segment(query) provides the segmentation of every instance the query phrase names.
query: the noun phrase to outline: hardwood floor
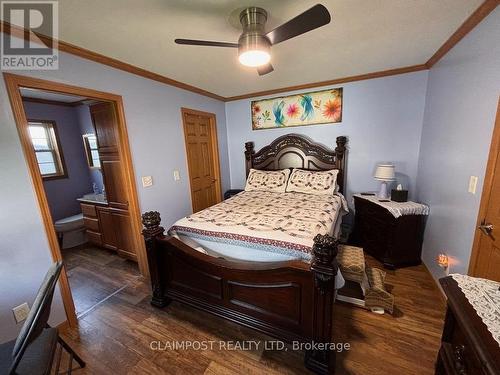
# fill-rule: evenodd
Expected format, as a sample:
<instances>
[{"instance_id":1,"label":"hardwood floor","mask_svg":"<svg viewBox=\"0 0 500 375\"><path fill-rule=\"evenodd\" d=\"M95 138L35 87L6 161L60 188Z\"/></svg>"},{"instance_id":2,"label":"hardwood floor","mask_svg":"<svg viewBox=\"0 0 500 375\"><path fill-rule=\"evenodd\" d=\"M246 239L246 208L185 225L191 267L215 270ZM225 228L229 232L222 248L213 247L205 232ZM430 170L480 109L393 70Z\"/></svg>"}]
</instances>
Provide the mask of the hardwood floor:
<instances>
[{"instance_id":1,"label":"hardwood floor","mask_svg":"<svg viewBox=\"0 0 500 375\"><path fill-rule=\"evenodd\" d=\"M272 342L271 338L205 313L174 302L162 311L149 305L149 285L138 277L129 282L126 287L106 300L80 319L78 328L63 330L62 335L87 362L87 369L75 370L75 374L219 374L302 374L307 373L303 366L303 352L295 351L289 345L286 350L265 350L264 342ZM335 304L335 342L350 343L350 350L337 354L337 375L357 374L384 375L391 374L434 374L434 364L439 346L445 307L444 300L427 270L422 265L388 272L385 282L395 296L396 311L394 315L377 315L357 307L341 303ZM150 346L160 340L163 345L186 340L215 341L214 349L208 350L152 350ZM219 341L240 341L260 340L260 346L247 351L219 348ZM367 263L377 266L377 261L370 258Z\"/></svg>"},{"instance_id":2,"label":"hardwood floor","mask_svg":"<svg viewBox=\"0 0 500 375\"><path fill-rule=\"evenodd\" d=\"M111 251L89 245L70 249L63 250L63 257L68 273L68 277L74 301L77 316L80 317L91 311L93 307L100 303L114 293L136 281L140 276L137 264L133 262L120 257ZM145 297L147 293L136 297L141 299Z\"/></svg>"}]
</instances>

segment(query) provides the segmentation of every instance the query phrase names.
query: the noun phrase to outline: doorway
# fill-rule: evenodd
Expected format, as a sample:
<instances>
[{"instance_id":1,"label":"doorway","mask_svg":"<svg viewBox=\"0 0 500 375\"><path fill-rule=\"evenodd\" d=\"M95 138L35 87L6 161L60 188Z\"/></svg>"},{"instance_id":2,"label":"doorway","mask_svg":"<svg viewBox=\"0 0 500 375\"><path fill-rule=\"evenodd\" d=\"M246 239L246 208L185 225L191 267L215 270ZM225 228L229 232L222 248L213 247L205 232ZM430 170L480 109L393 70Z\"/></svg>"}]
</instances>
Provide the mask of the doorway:
<instances>
[{"instance_id":1,"label":"doorway","mask_svg":"<svg viewBox=\"0 0 500 375\"><path fill-rule=\"evenodd\" d=\"M148 274L146 253L141 234L142 227L124 115L122 99L118 95L7 73L3 73L23 149L40 209L53 259L65 261L66 265L60 277L60 288L68 322L73 327L77 322L74 300L68 275L68 266L78 260L88 265L89 256L94 255L93 259L102 265L111 263L117 259L130 259L137 262L135 266L137 276ZM46 188L47 181L68 178L68 153L64 153L59 137L61 130L56 122L26 112L30 103L39 105L53 105L65 101L69 105L86 109L92 129L79 136L79 142L88 168L101 175L101 185L95 180L92 187L82 188L89 194L82 194L77 203L80 214L69 216L51 206L51 199ZM61 249L68 243L68 229L78 229L79 221L83 222L86 242L73 248L73 254ZM71 245L79 242L77 230L73 230L71 234L76 236L76 242L69 241ZM77 148L71 146L65 149L73 151ZM86 309L79 307L80 316ZM89 185L83 179L79 183ZM76 175L74 169L69 175ZM128 267L116 266L124 270ZM82 260L82 254L88 258Z\"/></svg>"},{"instance_id":2,"label":"doorway","mask_svg":"<svg viewBox=\"0 0 500 375\"><path fill-rule=\"evenodd\" d=\"M477 224L469 270L470 275L496 281L500 281L500 176L500 99L499 99L495 124L489 155Z\"/></svg>"},{"instance_id":3,"label":"doorway","mask_svg":"<svg viewBox=\"0 0 500 375\"><path fill-rule=\"evenodd\" d=\"M219 203L222 199L217 134L215 114L186 108L181 109L182 116L190 184L193 213Z\"/></svg>"}]
</instances>

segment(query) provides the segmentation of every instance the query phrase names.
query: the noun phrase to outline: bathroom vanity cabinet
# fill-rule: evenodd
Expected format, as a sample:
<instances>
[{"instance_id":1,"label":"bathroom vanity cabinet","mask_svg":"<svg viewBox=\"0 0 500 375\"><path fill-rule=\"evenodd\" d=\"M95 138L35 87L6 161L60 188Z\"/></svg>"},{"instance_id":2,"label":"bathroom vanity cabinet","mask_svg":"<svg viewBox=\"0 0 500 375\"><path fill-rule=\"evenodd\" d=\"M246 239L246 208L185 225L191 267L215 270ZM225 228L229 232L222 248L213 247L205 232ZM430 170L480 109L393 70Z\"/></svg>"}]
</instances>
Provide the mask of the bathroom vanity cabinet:
<instances>
[{"instance_id":1,"label":"bathroom vanity cabinet","mask_svg":"<svg viewBox=\"0 0 500 375\"><path fill-rule=\"evenodd\" d=\"M80 200L88 240L91 244L111 250L115 251L122 256L137 261L137 256L134 247L134 240L131 231L127 229L130 228L130 221L131 219L127 210L118 209L113 207L109 207L107 202L87 200L84 201Z\"/></svg>"}]
</instances>

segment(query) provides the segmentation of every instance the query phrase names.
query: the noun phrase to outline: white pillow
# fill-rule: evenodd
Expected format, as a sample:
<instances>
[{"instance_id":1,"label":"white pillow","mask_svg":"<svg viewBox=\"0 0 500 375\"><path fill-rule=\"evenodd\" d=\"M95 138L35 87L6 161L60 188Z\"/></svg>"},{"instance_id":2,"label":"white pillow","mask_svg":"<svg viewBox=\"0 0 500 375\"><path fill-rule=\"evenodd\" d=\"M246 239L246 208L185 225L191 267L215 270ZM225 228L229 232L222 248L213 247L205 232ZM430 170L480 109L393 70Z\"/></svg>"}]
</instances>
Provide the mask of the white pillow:
<instances>
[{"instance_id":1,"label":"white pillow","mask_svg":"<svg viewBox=\"0 0 500 375\"><path fill-rule=\"evenodd\" d=\"M334 192L337 185L337 181L338 169L336 169L325 171L313 171L297 169L293 169L286 188L286 192L297 192L318 195L333 195Z\"/></svg>"},{"instance_id":2,"label":"white pillow","mask_svg":"<svg viewBox=\"0 0 500 375\"><path fill-rule=\"evenodd\" d=\"M280 192L284 193L286 189L288 179L290 174L290 170L286 169L274 171L268 171L251 169L246 182L245 191L261 191Z\"/></svg>"}]
</instances>

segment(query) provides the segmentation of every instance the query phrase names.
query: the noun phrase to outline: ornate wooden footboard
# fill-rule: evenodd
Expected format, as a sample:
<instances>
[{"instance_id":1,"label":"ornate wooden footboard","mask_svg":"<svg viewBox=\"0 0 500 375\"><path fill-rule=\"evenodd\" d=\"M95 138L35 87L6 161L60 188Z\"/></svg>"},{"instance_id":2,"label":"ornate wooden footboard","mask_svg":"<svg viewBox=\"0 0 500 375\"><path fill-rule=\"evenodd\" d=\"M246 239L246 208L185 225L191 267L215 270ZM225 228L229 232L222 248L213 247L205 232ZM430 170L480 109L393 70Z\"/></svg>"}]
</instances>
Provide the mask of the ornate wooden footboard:
<instances>
[{"instance_id":1,"label":"ornate wooden footboard","mask_svg":"<svg viewBox=\"0 0 500 375\"><path fill-rule=\"evenodd\" d=\"M153 292L152 305L163 308L172 300L179 301L288 342L297 341L303 342L332 343L332 328L335 279L338 269L336 258L338 241L327 235L317 235L314 240L312 264L299 261L293 261L266 263L250 263L230 261L210 256L197 251L175 238L164 235L164 230L160 225L160 216L158 212L148 212L143 215L144 233L145 238ZM334 372L335 362L335 352L327 350L306 351L305 366L317 373L330 374Z\"/></svg>"}]
</instances>

